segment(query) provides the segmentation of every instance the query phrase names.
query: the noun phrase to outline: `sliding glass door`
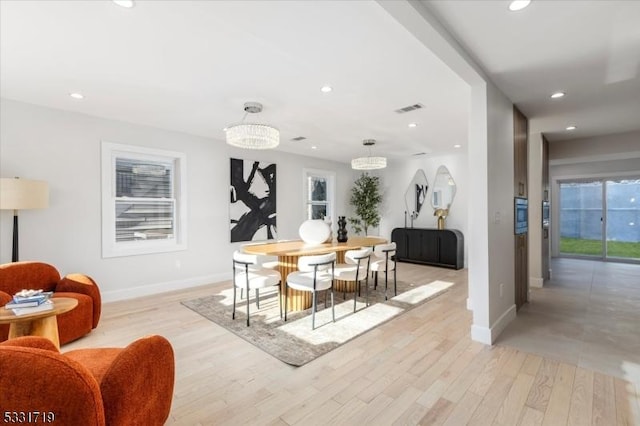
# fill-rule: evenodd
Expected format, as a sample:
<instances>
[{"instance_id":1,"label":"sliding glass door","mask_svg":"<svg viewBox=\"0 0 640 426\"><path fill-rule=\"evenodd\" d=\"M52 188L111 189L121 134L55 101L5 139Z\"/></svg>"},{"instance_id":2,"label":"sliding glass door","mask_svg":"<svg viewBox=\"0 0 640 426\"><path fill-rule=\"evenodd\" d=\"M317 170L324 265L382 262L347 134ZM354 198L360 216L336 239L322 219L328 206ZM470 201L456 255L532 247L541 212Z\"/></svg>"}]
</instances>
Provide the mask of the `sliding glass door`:
<instances>
[{"instance_id":1,"label":"sliding glass door","mask_svg":"<svg viewBox=\"0 0 640 426\"><path fill-rule=\"evenodd\" d=\"M604 257L603 239L603 197L602 182L596 181L594 182L572 182L560 183L560 254L565 255L570 255Z\"/></svg>"},{"instance_id":2,"label":"sliding glass door","mask_svg":"<svg viewBox=\"0 0 640 426\"><path fill-rule=\"evenodd\" d=\"M640 177L630 179L611 179L560 183L560 235L559 250L561 255L640 261Z\"/></svg>"},{"instance_id":3,"label":"sliding glass door","mask_svg":"<svg viewBox=\"0 0 640 426\"><path fill-rule=\"evenodd\" d=\"M640 179L606 180L606 256L612 258L640 260Z\"/></svg>"}]
</instances>

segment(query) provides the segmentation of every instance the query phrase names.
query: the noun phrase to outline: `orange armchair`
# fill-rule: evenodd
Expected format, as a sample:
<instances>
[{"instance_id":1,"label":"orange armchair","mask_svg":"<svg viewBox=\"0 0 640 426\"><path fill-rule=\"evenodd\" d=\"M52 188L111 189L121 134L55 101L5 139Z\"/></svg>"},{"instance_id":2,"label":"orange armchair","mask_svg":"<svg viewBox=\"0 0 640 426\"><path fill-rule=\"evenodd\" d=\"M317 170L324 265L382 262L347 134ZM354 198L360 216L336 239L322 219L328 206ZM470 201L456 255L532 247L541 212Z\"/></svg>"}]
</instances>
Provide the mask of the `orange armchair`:
<instances>
[{"instance_id":1,"label":"orange armchair","mask_svg":"<svg viewBox=\"0 0 640 426\"><path fill-rule=\"evenodd\" d=\"M152 426L165 424L170 412L174 383L175 365L173 349L168 341L160 336L151 336L139 339L124 348L80 349L61 354L47 338L30 336L13 339L0 343L0 406L4 412L31 413L38 411L40 415L56 420L52 424L67 425Z\"/></svg>"},{"instance_id":2,"label":"orange armchair","mask_svg":"<svg viewBox=\"0 0 640 426\"><path fill-rule=\"evenodd\" d=\"M90 277L80 274L70 274L62 278L54 266L40 262L17 262L0 265L0 307L11 300L12 295L24 288L41 289L54 292L54 297L70 297L75 299L79 302L76 308L57 317L60 345L67 343L87 334L98 325L101 312L101 297L99 287ZM8 325L0 325L0 341L6 340L8 336Z\"/></svg>"}]
</instances>

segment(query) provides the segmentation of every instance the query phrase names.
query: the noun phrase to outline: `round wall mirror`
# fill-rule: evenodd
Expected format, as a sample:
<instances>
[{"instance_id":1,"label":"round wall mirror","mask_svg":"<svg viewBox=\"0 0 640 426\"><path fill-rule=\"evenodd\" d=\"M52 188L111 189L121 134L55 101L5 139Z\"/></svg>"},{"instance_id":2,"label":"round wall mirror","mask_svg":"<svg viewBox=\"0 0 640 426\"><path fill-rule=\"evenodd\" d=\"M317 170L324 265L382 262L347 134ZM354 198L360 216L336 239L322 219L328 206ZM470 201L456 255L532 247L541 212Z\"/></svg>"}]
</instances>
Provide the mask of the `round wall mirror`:
<instances>
[{"instance_id":1,"label":"round wall mirror","mask_svg":"<svg viewBox=\"0 0 640 426\"><path fill-rule=\"evenodd\" d=\"M448 210L450 207L454 199L456 191L456 184L446 166L443 165L438 168L435 178L431 200L432 206L435 209L443 209Z\"/></svg>"},{"instance_id":2,"label":"round wall mirror","mask_svg":"<svg viewBox=\"0 0 640 426\"><path fill-rule=\"evenodd\" d=\"M419 168L416 172L405 194L405 200L406 210L409 215L412 215L413 219L417 218L425 202L428 188L428 182L425 174L423 170Z\"/></svg>"}]
</instances>

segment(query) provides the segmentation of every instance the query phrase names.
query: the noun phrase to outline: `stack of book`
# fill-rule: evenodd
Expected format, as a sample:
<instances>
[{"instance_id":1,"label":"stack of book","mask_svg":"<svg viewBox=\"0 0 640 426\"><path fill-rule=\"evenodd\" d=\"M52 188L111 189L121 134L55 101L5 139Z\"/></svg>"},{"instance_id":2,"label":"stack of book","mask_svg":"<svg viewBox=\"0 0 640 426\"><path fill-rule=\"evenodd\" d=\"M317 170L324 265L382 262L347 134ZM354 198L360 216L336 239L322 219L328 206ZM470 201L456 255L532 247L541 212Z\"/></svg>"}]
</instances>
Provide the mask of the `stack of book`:
<instances>
[{"instance_id":1,"label":"stack of book","mask_svg":"<svg viewBox=\"0 0 640 426\"><path fill-rule=\"evenodd\" d=\"M16 316L30 314L53 309L53 303L49 300L53 292L44 292L41 290L23 290L14 295L12 301L5 305L5 309L11 309Z\"/></svg>"}]
</instances>

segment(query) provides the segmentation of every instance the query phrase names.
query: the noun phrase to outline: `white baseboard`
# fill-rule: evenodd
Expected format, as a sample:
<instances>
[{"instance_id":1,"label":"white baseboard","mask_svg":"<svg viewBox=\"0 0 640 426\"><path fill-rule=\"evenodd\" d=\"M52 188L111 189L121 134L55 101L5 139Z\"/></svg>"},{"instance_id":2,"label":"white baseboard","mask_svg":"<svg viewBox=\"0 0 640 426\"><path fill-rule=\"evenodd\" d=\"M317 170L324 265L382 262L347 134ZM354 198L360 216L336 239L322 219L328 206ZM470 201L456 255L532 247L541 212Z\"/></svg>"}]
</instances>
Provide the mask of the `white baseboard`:
<instances>
[{"instance_id":1,"label":"white baseboard","mask_svg":"<svg viewBox=\"0 0 640 426\"><path fill-rule=\"evenodd\" d=\"M232 276L230 272L224 273L165 282L139 286L121 290L105 291L101 293L102 302L110 302L129 299L178 290L209 284L222 281L230 280Z\"/></svg>"},{"instance_id":2,"label":"white baseboard","mask_svg":"<svg viewBox=\"0 0 640 426\"><path fill-rule=\"evenodd\" d=\"M466 306L467 310L473 311L472 299L468 298L466 300Z\"/></svg>"},{"instance_id":3,"label":"white baseboard","mask_svg":"<svg viewBox=\"0 0 640 426\"><path fill-rule=\"evenodd\" d=\"M478 326L474 324L471 328L471 336L472 340L477 341L484 344L492 345L491 338L491 333L489 328L485 327Z\"/></svg>"},{"instance_id":4,"label":"white baseboard","mask_svg":"<svg viewBox=\"0 0 640 426\"><path fill-rule=\"evenodd\" d=\"M544 279L543 278L531 277L529 279L529 283L531 287L538 288L542 288L544 283Z\"/></svg>"},{"instance_id":5,"label":"white baseboard","mask_svg":"<svg viewBox=\"0 0 640 426\"><path fill-rule=\"evenodd\" d=\"M505 311L501 316L490 328L474 325L471 328L471 339L491 346L496 340L497 338L511 321L516 318L516 307L514 303L510 308Z\"/></svg>"}]
</instances>

